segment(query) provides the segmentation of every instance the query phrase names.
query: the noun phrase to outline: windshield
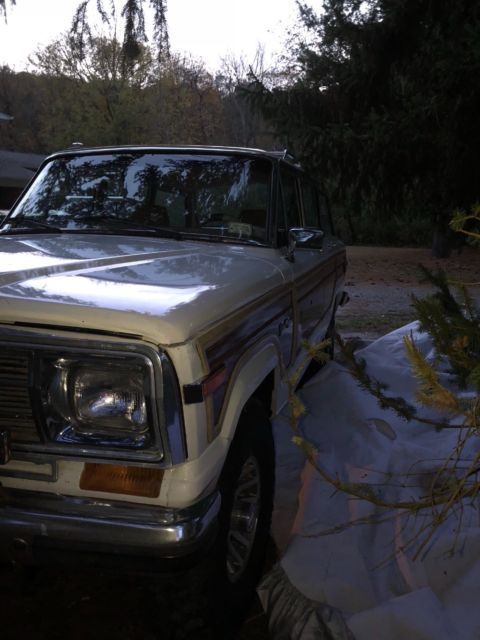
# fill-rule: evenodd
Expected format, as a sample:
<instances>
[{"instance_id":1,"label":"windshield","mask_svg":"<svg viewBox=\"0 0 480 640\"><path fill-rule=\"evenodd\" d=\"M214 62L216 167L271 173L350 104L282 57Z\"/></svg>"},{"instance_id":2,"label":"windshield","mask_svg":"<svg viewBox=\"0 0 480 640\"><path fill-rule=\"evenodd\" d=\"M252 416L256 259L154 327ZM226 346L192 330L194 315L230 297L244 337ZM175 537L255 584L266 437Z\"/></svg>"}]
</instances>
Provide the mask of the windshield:
<instances>
[{"instance_id":1,"label":"windshield","mask_svg":"<svg viewBox=\"0 0 480 640\"><path fill-rule=\"evenodd\" d=\"M163 230L225 239L262 242L267 241L267 215L272 167L268 160L246 158L238 156L218 156L132 152L59 157L45 166L8 221L13 227L51 227L61 231L98 230L102 232L107 229L115 232L131 230L150 232Z\"/></svg>"}]
</instances>

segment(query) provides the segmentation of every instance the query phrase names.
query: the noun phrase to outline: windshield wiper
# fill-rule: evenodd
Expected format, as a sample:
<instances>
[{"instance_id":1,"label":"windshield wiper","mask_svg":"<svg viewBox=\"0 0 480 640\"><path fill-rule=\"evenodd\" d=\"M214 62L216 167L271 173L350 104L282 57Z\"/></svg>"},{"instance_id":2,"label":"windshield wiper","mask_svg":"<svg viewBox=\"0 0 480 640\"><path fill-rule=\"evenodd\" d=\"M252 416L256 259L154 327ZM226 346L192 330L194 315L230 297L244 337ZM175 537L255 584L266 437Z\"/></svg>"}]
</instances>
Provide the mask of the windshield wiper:
<instances>
[{"instance_id":1,"label":"windshield wiper","mask_svg":"<svg viewBox=\"0 0 480 640\"><path fill-rule=\"evenodd\" d=\"M49 225L49 224L28 218L23 218L21 219L14 219L11 221L7 222L6 226L0 229L0 233L5 234L21 234L26 232L31 233L62 233L63 231L61 228Z\"/></svg>"},{"instance_id":2,"label":"windshield wiper","mask_svg":"<svg viewBox=\"0 0 480 640\"><path fill-rule=\"evenodd\" d=\"M129 220L124 220L115 216L104 214L98 214L100 215L76 217L72 220L75 222L90 223L100 222L111 223L118 225L121 225L123 231L127 231L136 235L143 235L147 233L154 236L163 238L179 240L183 240L183 235L179 232L167 227L147 225ZM81 230L69 229L64 229L65 232L78 232Z\"/></svg>"},{"instance_id":3,"label":"windshield wiper","mask_svg":"<svg viewBox=\"0 0 480 640\"><path fill-rule=\"evenodd\" d=\"M196 240L208 242L214 242L226 244L236 244L265 247L269 245L264 241L258 240L254 238L240 238L233 236L225 236L193 232L188 229L186 229L184 233L184 238L188 240Z\"/></svg>"}]
</instances>

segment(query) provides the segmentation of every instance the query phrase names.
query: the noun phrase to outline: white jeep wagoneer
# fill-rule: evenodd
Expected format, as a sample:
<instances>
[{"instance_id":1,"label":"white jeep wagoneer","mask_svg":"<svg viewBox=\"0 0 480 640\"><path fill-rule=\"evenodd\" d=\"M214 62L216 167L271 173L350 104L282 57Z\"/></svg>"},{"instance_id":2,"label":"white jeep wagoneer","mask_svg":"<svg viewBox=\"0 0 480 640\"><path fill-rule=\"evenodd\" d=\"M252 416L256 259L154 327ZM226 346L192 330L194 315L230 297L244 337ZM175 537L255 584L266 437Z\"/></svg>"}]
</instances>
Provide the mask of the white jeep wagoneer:
<instances>
[{"instance_id":1,"label":"white jeep wagoneer","mask_svg":"<svg viewBox=\"0 0 480 640\"><path fill-rule=\"evenodd\" d=\"M286 402L288 374L305 358L301 341L317 342L332 331L336 308L342 301L346 259L344 245L333 235L326 199L290 154L239 148L185 147L139 147L87 148L78 146L49 156L0 227L0 554L26 563L63 555L145 561L150 564L212 554L219 591L226 602L240 603L259 577L269 532L274 488L274 452L270 420Z\"/></svg>"}]
</instances>

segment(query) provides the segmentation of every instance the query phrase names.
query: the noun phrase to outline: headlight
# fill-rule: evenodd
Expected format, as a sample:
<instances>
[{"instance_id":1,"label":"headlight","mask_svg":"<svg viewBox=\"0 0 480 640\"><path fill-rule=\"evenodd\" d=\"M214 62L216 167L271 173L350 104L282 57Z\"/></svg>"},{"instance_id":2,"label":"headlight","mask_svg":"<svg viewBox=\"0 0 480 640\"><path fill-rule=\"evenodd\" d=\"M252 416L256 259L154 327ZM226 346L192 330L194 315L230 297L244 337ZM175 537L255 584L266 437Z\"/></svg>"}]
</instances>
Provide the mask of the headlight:
<instances>
[{"instance_id":1,"label":"headlight","mask_svg":"<svg viewBox=\"0 0 480 640\"><path fill-rule=\"evenodd\" d=\"M44 422L48 437L58 443L78 443L135 448L145 448L151 445L153 440L151 388L153 383L151 367L146 359L141 357L110 358L82 356L81 358L69 357L53 358L43 357L41 361L41 393Z\"/></svg>"},{"instance_id":2,"label":"headlight","mask_svg":"<svg viewBox=\"0 0 480 640\"><path fill-rule=\"evenodd\" d=\"M141 433L148 429L144 377L142 370L93 370L81 366L72 375L73 404L75 412L81 424L99 431L101 429L105 434L122 432Z\"/></svg>"}]
</instances>

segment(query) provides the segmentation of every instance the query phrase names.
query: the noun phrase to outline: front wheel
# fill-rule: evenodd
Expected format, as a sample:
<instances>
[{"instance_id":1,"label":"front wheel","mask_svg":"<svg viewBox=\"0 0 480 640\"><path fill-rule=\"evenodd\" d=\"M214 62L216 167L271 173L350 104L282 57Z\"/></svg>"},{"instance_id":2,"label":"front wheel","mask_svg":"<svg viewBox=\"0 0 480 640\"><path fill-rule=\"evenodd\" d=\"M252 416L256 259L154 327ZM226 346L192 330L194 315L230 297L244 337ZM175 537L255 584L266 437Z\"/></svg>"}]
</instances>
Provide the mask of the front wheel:
<instances>
[{"instance_id":1,"label":"front wheel","mask_svg":"<svg viewBox=\"0 0 480 640\"><path fill-rule=\"evenodd\" d=\"M256 586L264 568L267 549L269 544L274 490L274 445L270 422L266 410L260 402L251 400L243 411L219 481L222 502L217 539L213 549L213 610L215 638L230 639L253 601Z\"/></svg>"},{"instance_id":2,"label":"front wheel","mask_svg":"<svg viewBox=\"0 0 480 640\"><path fill-rule=\"evenodd\" d=\"M222 501L216 538L200 563L185 576L182 588L176 590L173 638L185 640L228 640L235 637L236 630L254 598L255 589L263 570L268 546L274 494L274 445L270 422L266 410L260 402L251 399L242 413L218 483Z\"/></svg>"},{"instance_id":3,"label":"front wheel","mask_svg":"<svg viewBox=\"0 0 480 640\"><path fill-rule=\"evenodd\" d=\"M251 598L262 571L268 544L273 504L274 484L274 446L270 423L265 410L259 402L251 401L243 412L222 473L219 484L222 497L222 505L220 517L219 540L223 558L219 558L221 572L219 576L227 597L230 601L230 609L236 609L240 612Z\"/></svg>"}]
</instances>

